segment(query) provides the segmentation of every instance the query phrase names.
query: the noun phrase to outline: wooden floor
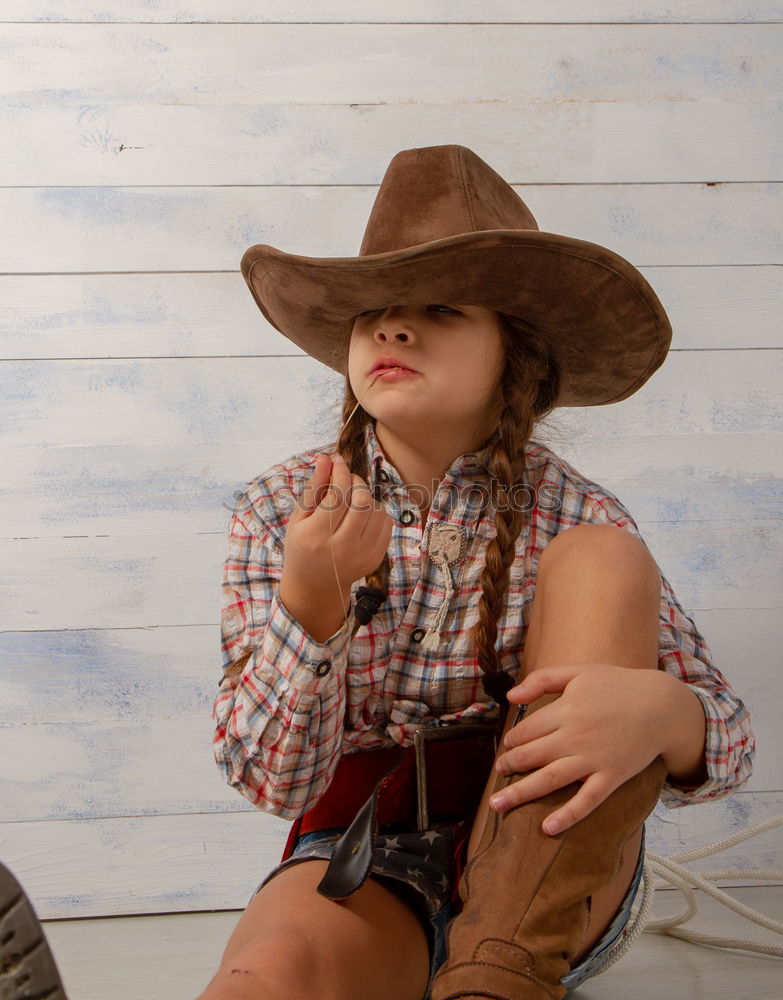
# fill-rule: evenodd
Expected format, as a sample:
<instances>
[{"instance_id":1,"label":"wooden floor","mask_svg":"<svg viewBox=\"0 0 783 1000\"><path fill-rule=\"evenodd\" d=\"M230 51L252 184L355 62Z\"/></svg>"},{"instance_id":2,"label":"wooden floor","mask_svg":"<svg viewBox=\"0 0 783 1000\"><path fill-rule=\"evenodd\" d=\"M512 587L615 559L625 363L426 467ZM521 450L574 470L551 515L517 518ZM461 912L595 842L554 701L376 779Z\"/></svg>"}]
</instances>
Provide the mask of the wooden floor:
<instances>
[{"instance_id":1,"label":"wooden floor","mask_svg":"<svg viewBox=\"0 0 783 1000\"><path fill-rule=\"evenodd\" d=\"M194 1000L214 972L224 944L237 919L237 912L208 913L46 922L46 930L71 1000ZM584 985L574 996L580 1000L749 1000L781 1000L783 996L783 959L704 947L657 935L643 934L630 951L613 967ZM699 893L700 912L688 926L709 933L781 943L781 939L731 912ZM742 902L777 920L783 920L783 886L732 888L731 893ZM666 891L658 892L654 912L659 917L682 909L680 894Z\"/></svg>"}]
</instances>

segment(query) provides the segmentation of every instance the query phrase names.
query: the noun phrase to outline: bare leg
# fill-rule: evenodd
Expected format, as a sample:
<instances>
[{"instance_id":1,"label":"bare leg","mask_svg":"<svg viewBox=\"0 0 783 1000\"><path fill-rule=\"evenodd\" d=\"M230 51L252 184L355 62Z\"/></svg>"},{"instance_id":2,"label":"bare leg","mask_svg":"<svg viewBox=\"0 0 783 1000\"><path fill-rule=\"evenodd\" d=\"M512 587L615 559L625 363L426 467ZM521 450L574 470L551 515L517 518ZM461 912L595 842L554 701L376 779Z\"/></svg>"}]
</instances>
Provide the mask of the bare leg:
<instances>
[{"instance_id":1,"label":"bare leg","mask_svg":"<svg viewBox=\"0 0 783 1000\"><path fill-rule=\"evenodd\" d=\"M199 1000L397 1000L420 1000L426 989L429 973L429 951L425 932L418 916L394 893L370 877L359 890L344 902L333 902L315 891L328 862L312 859L283 870L265 885L250 903L229 940L219 970Z\"/></svg>"},{"instance_id":2,"label":"bare leg","mask_svg":"<svg viewBox=\"0 0 783 1000\"><path fill-rule=\"evenodd\" d=\"M658 612L661 586L659 570L645 545L629 533L613 525L578 525L557 536L542 553L524 654L524 675L539 667L594 661L632 668L658 668ZM642 828L626 842L621 872L615 882L593 895L589 927L575 959L581 958L598 941L616 913L629 886L639 856ZM490 778L473 825L468 848L468 861L474 855L484 829L490 807L488 801L495 784L495 776ZM558 695L546 695L531 706L531 711L555 699ZM517 706L512 706L505 728L509 729Z\"/></svg>"}]
</instances>

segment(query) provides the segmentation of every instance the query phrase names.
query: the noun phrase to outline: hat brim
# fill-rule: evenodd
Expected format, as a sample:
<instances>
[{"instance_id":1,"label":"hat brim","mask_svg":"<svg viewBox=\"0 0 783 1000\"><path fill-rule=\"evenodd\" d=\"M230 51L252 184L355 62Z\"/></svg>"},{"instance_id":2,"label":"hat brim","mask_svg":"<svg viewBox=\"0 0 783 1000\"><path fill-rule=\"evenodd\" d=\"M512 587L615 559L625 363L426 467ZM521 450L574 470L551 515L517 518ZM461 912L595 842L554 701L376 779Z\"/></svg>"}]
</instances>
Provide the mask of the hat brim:
<instances>
[{"instance_id":1,"label":"hat brim","mask_svg":"<svg viewBox=\"0 0 783 1000\"><path fill-rule=\"evenodd\" d=\"M316 258L288 254L265 244L250 247L242 257L241 270L259 308L272 325L311 356L337 371L344 372L346 323L361 311L393 305L445 303L482 306L520 318L551 341L561 361L563 379L557 406L600 405L619 401L635 393L664 361L671 341L671 326L663 306L647 281L630 262L599 244L541 231L494 230L462 234L392 252L351 258Z\"/></svg>"}]
</instances>

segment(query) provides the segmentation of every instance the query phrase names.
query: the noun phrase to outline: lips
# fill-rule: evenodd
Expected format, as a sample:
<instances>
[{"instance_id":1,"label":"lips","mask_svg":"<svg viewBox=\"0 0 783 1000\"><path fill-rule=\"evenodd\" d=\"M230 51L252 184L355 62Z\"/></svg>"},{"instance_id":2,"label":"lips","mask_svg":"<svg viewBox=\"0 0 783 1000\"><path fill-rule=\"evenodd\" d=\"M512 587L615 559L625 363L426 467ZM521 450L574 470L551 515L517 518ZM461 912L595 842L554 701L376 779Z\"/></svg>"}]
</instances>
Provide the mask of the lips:
<instances>
[{"instance_id":1,"label":"lips","mask_svg":"<svg viewBox=\"0 0 783 1000\"><path fill-rule=\"evenodd\" d=\"M393 357L385 356L377 360L368 374L373 375L381 373L397 368L407 372L416 373L416 371Z\"/></svg>"}]
</instances>

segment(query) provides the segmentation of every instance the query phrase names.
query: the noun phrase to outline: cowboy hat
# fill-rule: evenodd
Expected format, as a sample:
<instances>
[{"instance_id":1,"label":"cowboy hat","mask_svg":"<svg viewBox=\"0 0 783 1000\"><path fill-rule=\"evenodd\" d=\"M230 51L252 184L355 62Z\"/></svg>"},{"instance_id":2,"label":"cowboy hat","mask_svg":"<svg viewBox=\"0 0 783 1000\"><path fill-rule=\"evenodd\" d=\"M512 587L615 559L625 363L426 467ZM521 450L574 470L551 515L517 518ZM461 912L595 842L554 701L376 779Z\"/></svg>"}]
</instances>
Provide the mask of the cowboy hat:
<instances>
[{"instance_id":1,"label":"cowboy hat","mask_svg":"<svg viewBox=\"0 0 783 1000\"><path fill-rule=\"evenodd\" d=\"M400 304L471 304L515 316L551 342L562 366L562 386L557 406L601 405L622 400L637 391L665 359L671 340L671 326L663 307L649 283L632 264L614 252L593 242L541 231L533 215L511 186L471 150L458 144L403 150L391 160L377 194L358 257L322 258L292 255L267 245L253 245L242 255L241 270L258 306L270 323L307 353L335 370L345 372L345 332L349 320L365 310Z\"/></svg>"}]
</instances>

